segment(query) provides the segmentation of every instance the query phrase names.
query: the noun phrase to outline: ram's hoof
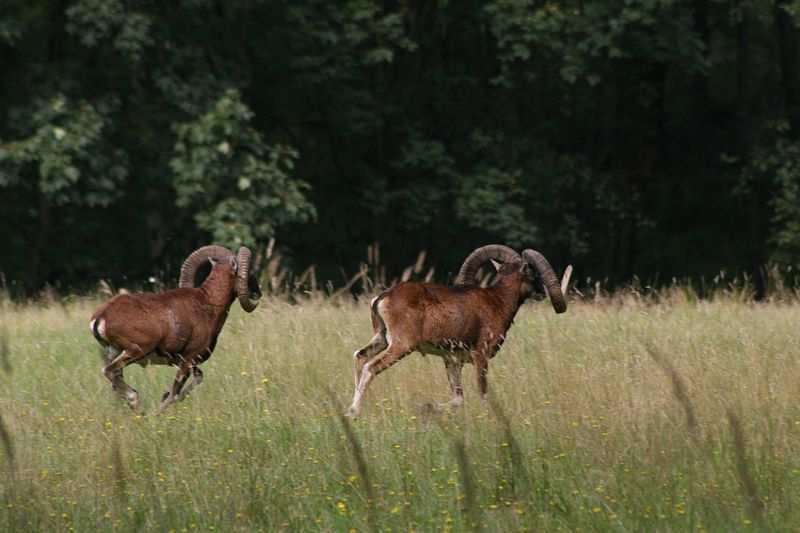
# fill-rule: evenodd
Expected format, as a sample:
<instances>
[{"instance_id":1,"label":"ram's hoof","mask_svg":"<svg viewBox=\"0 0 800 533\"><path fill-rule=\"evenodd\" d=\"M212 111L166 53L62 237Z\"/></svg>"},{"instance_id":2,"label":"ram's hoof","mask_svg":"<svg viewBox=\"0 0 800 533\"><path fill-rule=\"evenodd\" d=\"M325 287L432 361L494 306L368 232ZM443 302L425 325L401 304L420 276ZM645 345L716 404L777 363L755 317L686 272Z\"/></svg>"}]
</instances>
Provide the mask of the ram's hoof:
<instances>
[{"instance_id":1,"label":"ram's hoof","mask_svg":"<svg viewBox=\"0 0 800 533\"><path fill-rule=\"evenodd\" d=\"M135 411L139 409L139 394L135 390L131 390L125 394L125 398L130 408Z\"/></svg>"}]
</instances>

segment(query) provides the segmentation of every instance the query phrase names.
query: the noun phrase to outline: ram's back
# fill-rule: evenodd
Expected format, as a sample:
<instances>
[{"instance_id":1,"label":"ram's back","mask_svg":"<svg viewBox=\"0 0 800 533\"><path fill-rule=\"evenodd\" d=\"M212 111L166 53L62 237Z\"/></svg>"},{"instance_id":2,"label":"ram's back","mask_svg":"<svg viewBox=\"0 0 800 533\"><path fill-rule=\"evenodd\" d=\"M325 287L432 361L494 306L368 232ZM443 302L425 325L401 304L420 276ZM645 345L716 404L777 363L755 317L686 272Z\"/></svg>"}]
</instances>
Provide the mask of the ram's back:
<instances>
[{"instance_id":1,"label":"ram's back","mask_svg":"<svg viewBox=\"0 0 800 533\"><path fill-rule=\"evenodd\" d=\"M181 351L190 337L199 317L202 313L202 307L192 289L177 289L172 291L157 294L147 293L125 294L117 295L97 309L92 317L92 324L96 324L98 333L104 341L110 344L123 347L130 344L136 344L146 351L152 350L157 348L171 353Z\"/></svg>"},{"instance_id":2,"label":"ram's back","mask_svg":"<svg viewBox=\"0 0 800 533\"><path fill-rule=\"evenodd\" d=\"M396 334L402 332L403 336L413 339L413 343L447 344L454 341L467 345L473 344L479 336L486 303L482 289L475 287L449 287L444 285L429 283L408 282L399 284L384 294L382 301L378 301L378 309L389 327L389 331L395 330Z\"/></svg>"}]
</instances>

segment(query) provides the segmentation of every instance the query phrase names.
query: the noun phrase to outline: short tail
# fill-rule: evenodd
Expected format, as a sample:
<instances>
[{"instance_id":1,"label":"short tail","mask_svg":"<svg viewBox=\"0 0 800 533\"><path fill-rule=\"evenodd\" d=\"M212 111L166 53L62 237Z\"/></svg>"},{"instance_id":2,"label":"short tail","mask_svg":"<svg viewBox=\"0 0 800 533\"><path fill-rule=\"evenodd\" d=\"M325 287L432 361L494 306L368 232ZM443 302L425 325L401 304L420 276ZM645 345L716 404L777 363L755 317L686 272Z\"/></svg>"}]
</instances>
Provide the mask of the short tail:
<instances>
[{"instance_id":1,"label":"short tail","mask_svg":"<svg viewBox=\"0 0 800 533\"><path fill-rule=\"evenodd\" d=\"M379 312L378 306L381 300L388 294L385 292L372 300L371 305L371 317L373 328L375 334L368 345L355 352L354 356L357 360L367 356L375 355L387 347L387 328L383 318ZM358 385L358 377L356 381Z\"/></svg>"},{"instance_id":2,"label":"short tail","mask_svg":"<svg viewBox=\"0 0 800 533\"><path fill-rule=\"evenodd\" d=\"M386 333L387 329L384 321L378 311L378 305L383 298L388 294L388 291L382 293L372 301L371 307L373 327L376 333L380 332L381 335L385 338Z\"/></svg>"}]
</instances>

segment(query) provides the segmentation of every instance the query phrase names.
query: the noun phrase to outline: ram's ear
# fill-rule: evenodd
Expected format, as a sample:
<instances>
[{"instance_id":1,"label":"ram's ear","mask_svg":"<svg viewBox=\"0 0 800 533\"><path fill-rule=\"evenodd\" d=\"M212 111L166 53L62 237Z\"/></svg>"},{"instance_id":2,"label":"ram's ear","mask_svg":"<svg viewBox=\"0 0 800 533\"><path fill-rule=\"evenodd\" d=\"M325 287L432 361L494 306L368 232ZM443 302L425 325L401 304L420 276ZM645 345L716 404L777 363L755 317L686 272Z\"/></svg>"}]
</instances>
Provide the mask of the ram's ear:
<instances>
[{"instance_id":1,"label":"ram's ear","mask_svg":"<svg viewBox=\"0 0 800 533\"><path fill-rule=\"evenodd\" d=\"M492 264L496 271L499 271L500 269L503 265L503 263L495 260L496 259L490 259L491 264Z\"/></svg>"},{"instance_id":2,"label":"ram's ear","mask_svg":"<svg viewBox=\"0 0 800 533\"><path fill-rule=\"evenodd\" d=\"M230 264L234 272L236 272L238 268L238 264L237 260L235 256L230 256L229 259Z\"/></svg>"},{"instance_id":3,"label":"ram's ear","mask_svg":"<svg viewBox=\"0 0 800 533\"><path fill-rule=\"evenodd\" d=\"M217 264L218 262L219 261L212 256L211 255L208 259L210 263L212 266Z\"/></svg>"}]
</instances>

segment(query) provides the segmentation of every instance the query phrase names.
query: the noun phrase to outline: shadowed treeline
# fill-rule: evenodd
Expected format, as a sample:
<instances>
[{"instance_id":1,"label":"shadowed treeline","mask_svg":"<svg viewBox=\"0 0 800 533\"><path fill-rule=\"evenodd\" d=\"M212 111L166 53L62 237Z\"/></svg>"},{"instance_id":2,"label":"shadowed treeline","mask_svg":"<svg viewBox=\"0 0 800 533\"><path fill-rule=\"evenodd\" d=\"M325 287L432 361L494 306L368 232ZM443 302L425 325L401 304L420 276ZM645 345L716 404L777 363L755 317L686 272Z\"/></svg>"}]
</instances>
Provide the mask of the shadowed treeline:
<instances>
[{"instance_id":1,"label":"shadowed treeline","mask_svg":"<svg viewBox=\"0 0 800 533\"><path fill-rule=\"evenodd\" d=\"M344 287L361 266L377 258L391 280L423 249L441 281L475 247L492 242L539 249L556 265L576 264L576 276L617 287L637 278L650 285L747 274L760 297L768 287L766 269L778 264L792 287L797 273L786 269L800 258L800 210L797 203L800 106L800 25L796 0L592 1L477 0L473 2L403 2L376 0L345 2L123 2L119 0L5 0L0 18L0 222L0 271L15 299L53 291L91 291L101 278L116 286L169 286L183 258L200 244L247 245L263 254L274 236L291 273L314 272L320 286Z\"/></svg>"}]
</instances>

